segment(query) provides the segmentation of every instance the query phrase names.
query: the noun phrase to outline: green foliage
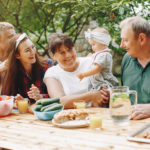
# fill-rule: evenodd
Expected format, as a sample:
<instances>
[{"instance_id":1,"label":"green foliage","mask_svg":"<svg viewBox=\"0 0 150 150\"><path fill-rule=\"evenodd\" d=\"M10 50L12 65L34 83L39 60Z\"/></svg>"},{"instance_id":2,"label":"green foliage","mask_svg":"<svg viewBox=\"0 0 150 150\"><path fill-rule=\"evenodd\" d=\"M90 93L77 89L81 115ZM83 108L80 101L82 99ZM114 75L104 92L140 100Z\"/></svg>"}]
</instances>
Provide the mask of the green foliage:
<instances>
[{"instance_id":1,"label":"green foliage","mask_svg":"<svg viewBox=\"0 0 150 150\"><path fill-rule=\"evenodd\" d=\"M149 14L144 11L149 11L150 7L149 3L145 1L139 0L80 0L0 0L1 5L0 6L0 21L6 21L11 23L14 25L18 32L25 32L30 35L32 39L36 44L38 49L44 49L45 51L44 55L47 54L46 48L47 38L50 33L57 32L61 32L69 34L73 39L75 43L82 30L85 25L88 25L90 20L96 20L99 26L105 27L110 33L112 38L112 42L111 47L115 52L123 55L124 51L121 49L113 46L113 41L119 45L121 40L120 37L120 32L119 25L120 21L129 16L137 15L137 8L139 8L139 4L144 8L140 10L141 16L142 14L145 18L149 18Z\"/></svg>"}]
</instances>

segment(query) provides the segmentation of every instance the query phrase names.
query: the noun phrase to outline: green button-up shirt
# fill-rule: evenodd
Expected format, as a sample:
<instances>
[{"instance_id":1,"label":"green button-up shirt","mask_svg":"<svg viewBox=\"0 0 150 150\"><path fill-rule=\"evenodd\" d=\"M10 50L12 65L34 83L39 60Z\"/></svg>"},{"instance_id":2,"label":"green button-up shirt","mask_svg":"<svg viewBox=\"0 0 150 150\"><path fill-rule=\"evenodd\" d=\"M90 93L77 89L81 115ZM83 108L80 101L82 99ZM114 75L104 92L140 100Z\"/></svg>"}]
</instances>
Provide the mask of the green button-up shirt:
<instances>
[{"instance_id":1,"label":"green button-up shirt","mask_svg":"<svg viewBox=\"0 0 150 150\"><path fill-rule=\"evenodd\" d=\"M137 59L130 56L127 55L129 54L126 54L123 59L122 64L122 83L124 86L128 86L130 90L136 90L138 94L138 103L143 103L141 104L150 103L150 62L147 64L145 68L142 67L137 60Z\"/></svg>"}]
</instances>

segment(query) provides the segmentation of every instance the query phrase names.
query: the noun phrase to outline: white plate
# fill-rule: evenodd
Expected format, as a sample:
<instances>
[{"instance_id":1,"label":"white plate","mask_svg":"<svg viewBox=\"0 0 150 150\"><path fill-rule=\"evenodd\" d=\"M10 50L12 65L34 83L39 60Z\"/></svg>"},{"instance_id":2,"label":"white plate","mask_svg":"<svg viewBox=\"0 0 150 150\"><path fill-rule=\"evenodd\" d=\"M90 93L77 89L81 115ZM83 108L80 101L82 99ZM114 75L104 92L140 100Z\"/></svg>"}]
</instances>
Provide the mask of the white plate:
<instances>
[{"instance_id":1,"label":"white plate","mask_svg":"<svg viewBox=\"0 0 150 150\"><path fill-rule=\"evenodd\" d=\"M59 127L64 128L74 128L87 127L89 126L89 120L79 120L67 121L63 123L56 123L53 118L52 122L53 124Z\"/></svg>"}]
</instances>

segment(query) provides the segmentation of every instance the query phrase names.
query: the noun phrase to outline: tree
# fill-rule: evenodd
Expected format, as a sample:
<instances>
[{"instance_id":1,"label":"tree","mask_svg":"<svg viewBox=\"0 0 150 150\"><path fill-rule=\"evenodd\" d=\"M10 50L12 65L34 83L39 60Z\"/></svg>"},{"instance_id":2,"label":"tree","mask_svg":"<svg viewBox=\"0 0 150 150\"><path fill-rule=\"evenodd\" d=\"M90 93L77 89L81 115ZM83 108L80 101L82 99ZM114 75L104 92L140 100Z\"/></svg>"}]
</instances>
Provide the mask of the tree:
<instances>
[{"instance_id":1,"label":"tree","mask_svg":"<svg viewBox=\"0 0 150 150\"><path fill-rule=\"evenodd\" d=\"M105 26L110 32L112 37L112 41L119 45L120 41L120 35L119 22L125 18L129 16L136 15L137 13L137 8L142 5L143 9L139 12L145 17L149 16L149 14L146 15L144 10L149 9L149 3L144 2L141 0L132 0L134 1L126 0L69 0L0 0L1 5L0 6L0 21L8 21L14 25L18 32L25 32L30 35L32 39L36 44L38 49L45 49L45 53L42 55L48 54L46 50L46 46L48 34L55 32L61 32L69 34L73 39L75 43L82 30L84 26L89 24L90 19L97 20L99 26ZM112 44L113 49L118 53L122 54L122 49L113 46Z\"/></svg>"}]
</instances>

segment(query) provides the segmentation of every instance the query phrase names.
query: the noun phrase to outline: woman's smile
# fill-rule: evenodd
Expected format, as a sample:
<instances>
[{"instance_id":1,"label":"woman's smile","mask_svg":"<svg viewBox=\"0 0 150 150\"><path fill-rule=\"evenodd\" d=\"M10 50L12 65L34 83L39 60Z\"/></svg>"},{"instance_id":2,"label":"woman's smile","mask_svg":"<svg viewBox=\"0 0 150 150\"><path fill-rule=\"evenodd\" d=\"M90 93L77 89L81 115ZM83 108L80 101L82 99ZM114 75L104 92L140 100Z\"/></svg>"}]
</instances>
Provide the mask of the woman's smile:
<instances>
[{"instance_id":1,"label":"woman's smile","mask_svg":"<svg viewBox=\"0 0 150 150\"><path fill-rule=\"evenodd\" d=\"M68 58L70 59L66 59L63 61L70 63L68 62L73 62L73 58Z\"/></svg>"},{"instance_id":2,"label":"woman's smile","mask_svg":"<svg viewBox=\"0 0 150 150\"><path fill-rule=\"evenodd\" d=\"M29 59L35 59L35 56L31 56L33 57L29 57Z\"/></svg>"}]
</instances>

